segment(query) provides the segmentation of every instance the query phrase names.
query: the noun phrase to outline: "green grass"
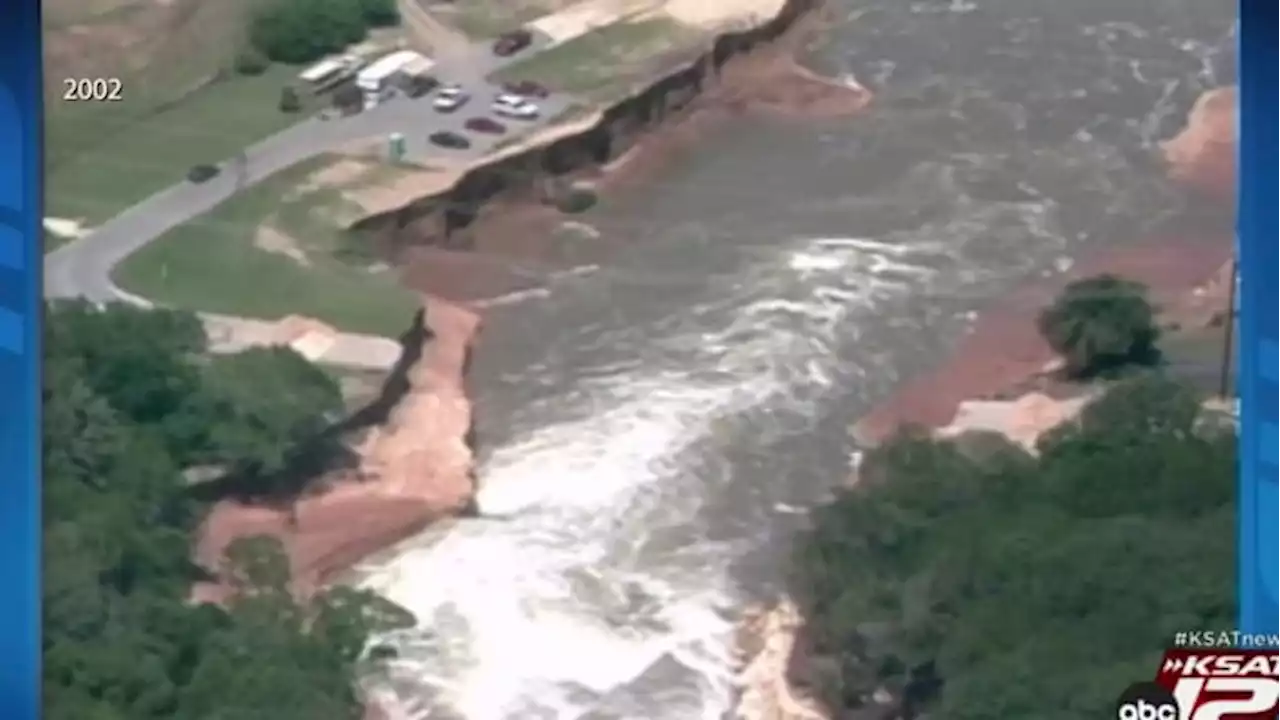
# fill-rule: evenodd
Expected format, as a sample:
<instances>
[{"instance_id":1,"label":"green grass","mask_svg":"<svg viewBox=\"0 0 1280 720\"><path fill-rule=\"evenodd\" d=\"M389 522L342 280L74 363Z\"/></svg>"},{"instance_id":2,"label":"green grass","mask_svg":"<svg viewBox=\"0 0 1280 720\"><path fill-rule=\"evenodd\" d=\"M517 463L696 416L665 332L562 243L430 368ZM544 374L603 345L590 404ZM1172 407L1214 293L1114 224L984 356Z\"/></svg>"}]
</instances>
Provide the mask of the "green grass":
<instances>
[{"instance_id":1,"label":"green grass","mask_svg":"<svg viewBox=\"0 0 1280 720\"><path fill-rule=\"evenodd\" d=\"M134 121L124 118L104 118L98 123L91 114L100 106L86 106L74 117L65 119L60 126L56 120L50 129L49 146L50 161L46 177L47 214L58 217L81 218L92 224L109 218L125 208L183 179L185 172L194 164L223 161L248 145L299 121L303 114L286 114L277 109L281 90L296 74L296 68L276 65L259 77L237 77L215 84L165 112ZM58 155L58 142L75 143L77 134L94 133L107 134L100 145L71 156Z\"/></svg>"},{"instance_id":2,"label":"green grass","mask_svg":"<svg viewBox=\"0 0 1280 720\"><path fill-rule=\"evenodd\" d=\"M599 100L626 88L630 82L656 58L670 52L698 36L697 32L668 19L652 19L635 22L624 22L603 27L536 55L528 60L508 66L495 74L496 81L532 80L556 90Z\"/></svg>"},{"instance_id":3,"label":"green grass","mask_svg":"<svg viewBox=\"0 0 1280 720\"><path fill-rule=\"evenodd\" d=\"M163 304L195 310L268 319L298 314L316 318L343 330L395 337L402 331L418 304L417 295L399 285L389 273L375 273L356 262L345 259L354 240L322 218L336 198L330 190L318 190L295 197L299 183L329 159L315 159L284 172L232 198L203 217L172 230L122 262L113 273L114 280L126 290ZM255 246L256 229L270 218L273 226L291 236L309 261L305 265L290 257Z\"/></svg>"},{"instance_id":4,"label":"green grass","mask_svg":"<svg viewBox=\"0 0 1280 720\"><path fill-rule=\"evenodd\" d=\"M143 119L198 92L213 80L224 75L242 44L249 14L268 0L222 0L213 3L202 0L48 0L44 5L47 163L56 164L68 155L75 155L111 142L114 128ZM106 104L78 103L62 101L63 79L87 77L119 78L123 83L125 101Z\"/></svg>"}]
</instances>

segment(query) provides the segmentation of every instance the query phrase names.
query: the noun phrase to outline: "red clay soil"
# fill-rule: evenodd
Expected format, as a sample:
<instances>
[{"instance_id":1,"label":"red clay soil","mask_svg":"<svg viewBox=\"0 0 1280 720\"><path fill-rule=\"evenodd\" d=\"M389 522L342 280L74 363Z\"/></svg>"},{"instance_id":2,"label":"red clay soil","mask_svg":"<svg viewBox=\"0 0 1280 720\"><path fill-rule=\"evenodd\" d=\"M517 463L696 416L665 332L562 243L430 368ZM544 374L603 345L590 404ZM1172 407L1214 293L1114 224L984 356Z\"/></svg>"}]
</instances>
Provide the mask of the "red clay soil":
<instances>
[{"instance_id":1,"label":"red clay soil","mask_svg":"<svg viewBox=\"0 0 1280 720\"><path fill-rule=\"evenodd\" d=\"M1230 287L1222 275L1235 250L1229 210L1234 204L1235 121L1234 88L1205 93L1188 117L1188 128L1165 146L1171 176L1216 206L1199 208L1210 211L1193 224L1205 227L1196 237L1160 236L1127 248L1101 253L1078 264L1068 276L1028 283L983 312L950 360L935 371L910 381L892 397L859 421L853 432L859 441L874 445L906 423L938 428L952 421L961 401L997 396L1024 385L1057 358L1036 330L1036 316L1068 281L1102 273L1116 274L1146 284L1167 318L1185 327L1209 321L1214 311L1224 309L1225 302L1206 302L1205 288L1212 288L1211 295L1224 298Z\"/></svg>"},{"instance_id":2,"label":"red clay soil","mask_svg":"<svg viewBox=\"0 0 1280 720\"><path fill-rule=\"evenodd\" d=\"M910 381L890 398L858 422L854 431L858 441L869 444L880 442L905 423L937 428L951 423L962 401L1000 395L1042 373L1057 357L1039 335L1035 321L1040 309L1047 306L1069 280L1110 272L1148 285L1153 301L1164 307L1185 307L1188 294L1213 280L1232 256L1233 244L1230 234L1214 238L1158 238L1133 246L1089 258L1064 277L1028 283L981 313L977 322L947 363L933 372Z\"/></svg>"},{"instance_id":3,"label":"red clay soil","mask_svg":"<svg viewBox=\"0 0 1280 720\"><path fill-rule=\"evenodd\" d=\"M1200 193L1225 203L1234 204L1236 192L1237 89L1232 86L1213 90L1202 95L1197 101L1189 114L1187 127L1177 136L1163 144L1165 155L1171 164L1173 176Z\"/></svg>"},{"instance_id":4,"label":"red clay soil","mask_svg":"<svg viewBox=\"0 0 1280 720\"><path fill-rule=\"evenodd\" d=\"M471 424L471 409L465 393L464 374L467 355L480 326L477 314L435 298L427 299L426 323L433 333L424 343L422 358L408 373L409 391L392 412L387 423L377 429L361 447L358 470L349 476L332 478L326 490L298 501L292 511L225 501L215 506L202 527L196 550L197 561L216 573L225 547L236 538L264 534L280 537L290 559L296 590L304 595L365 557L418 532L434 520L456 513L468 505L473 495L472 456L466 440ZM197 601L219 601L226 598L227 587L213 583L195 587L192 594Z\"/></svg>"}]
</instances>

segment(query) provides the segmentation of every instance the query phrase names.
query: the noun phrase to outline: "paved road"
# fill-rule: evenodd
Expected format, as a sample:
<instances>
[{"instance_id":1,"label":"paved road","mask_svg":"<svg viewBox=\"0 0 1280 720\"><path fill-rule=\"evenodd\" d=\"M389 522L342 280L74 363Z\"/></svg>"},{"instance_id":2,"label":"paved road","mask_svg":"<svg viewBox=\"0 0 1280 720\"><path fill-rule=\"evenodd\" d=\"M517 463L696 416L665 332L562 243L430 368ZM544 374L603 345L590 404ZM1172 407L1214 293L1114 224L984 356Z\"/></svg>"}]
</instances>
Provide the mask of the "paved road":
<instances>
[{"instance_id":1,"label":"paved road","mask_svg":"<svg viewBox=\"0 0 1280 720\"><path fill-rule=\"evenodd\" d=\"M438 57L435 73L443 82L460 82L473 91L473 102L454 114L441 114L431 109L430 96L417 99L399 98L350 118L329 120L309 119L247 148L241 158L224 162L222 174L203 184L181 182L138 203L86 235L45 255L44 286L47 297L83 297L98 303L126 299L112 283L109 275L116 264L171 228L204 214L245 186L253 184L302 161L365 138L397 132L404 133L409 161L428 161L433 157L451 156L464 159L479 157L501 138L471 136L475 144L468 151L453 151L431 146L425 138L437 130L460 130L467 117L487 113L488 102L496 90L484 79L503 66L522 61L551 44L550 38L536 38L532 46L514 57L500 58L493 55L487 44L478 44L449 57ZM551 98L545 103L541 122L560 113L570 102L569 98Z\"/></svg>"}]
</instances>

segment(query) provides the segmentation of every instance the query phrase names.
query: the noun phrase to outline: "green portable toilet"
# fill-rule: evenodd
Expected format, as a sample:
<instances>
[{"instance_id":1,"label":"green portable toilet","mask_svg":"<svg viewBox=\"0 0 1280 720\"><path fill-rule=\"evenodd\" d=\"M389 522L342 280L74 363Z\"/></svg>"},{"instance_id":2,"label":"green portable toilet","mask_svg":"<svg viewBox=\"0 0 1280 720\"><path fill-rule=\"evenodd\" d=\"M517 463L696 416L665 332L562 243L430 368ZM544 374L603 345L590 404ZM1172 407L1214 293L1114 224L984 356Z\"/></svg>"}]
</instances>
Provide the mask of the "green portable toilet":
<instances>
[{"instance_id":1,"label":"green portable toilet","mask_svg":"<svg viewBox=\"0 0 1280 720\"><path fill-rule=\"evenodd\" d=\"M392 133L389 137L388 153L389 157L392 162L402 162L405 156L405 136L401 133Z\"/></svg>"}]
</instances>

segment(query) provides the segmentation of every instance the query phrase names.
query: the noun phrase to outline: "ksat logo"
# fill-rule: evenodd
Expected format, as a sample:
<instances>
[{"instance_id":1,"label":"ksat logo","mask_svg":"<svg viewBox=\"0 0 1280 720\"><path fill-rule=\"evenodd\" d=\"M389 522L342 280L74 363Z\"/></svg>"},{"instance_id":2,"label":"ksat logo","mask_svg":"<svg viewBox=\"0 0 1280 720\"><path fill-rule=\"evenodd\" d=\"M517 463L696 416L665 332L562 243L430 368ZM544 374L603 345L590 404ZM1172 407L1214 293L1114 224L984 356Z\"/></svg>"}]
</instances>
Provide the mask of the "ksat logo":
<instances>
[{"instance_id":1,"label":"ksat logo","mask_svg":"<svg viewBox=\"0 0 1280 720\"><path fill-rule=\"evenodd\" d=\"M1120 696L1116 711L1116 720L1276 720L1280 705L1280 657L1275 650L1196 651L1186 650L1169 650L1165 655L1155 681L1133 684Z\"/></svg>"}]
</instances>

